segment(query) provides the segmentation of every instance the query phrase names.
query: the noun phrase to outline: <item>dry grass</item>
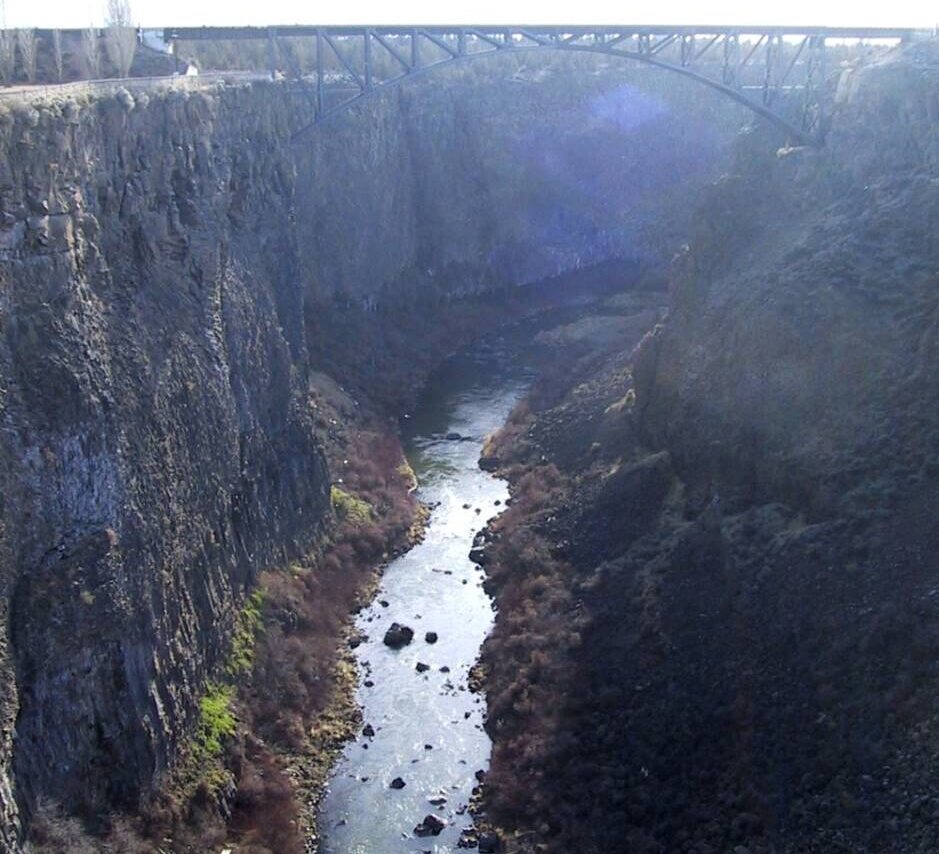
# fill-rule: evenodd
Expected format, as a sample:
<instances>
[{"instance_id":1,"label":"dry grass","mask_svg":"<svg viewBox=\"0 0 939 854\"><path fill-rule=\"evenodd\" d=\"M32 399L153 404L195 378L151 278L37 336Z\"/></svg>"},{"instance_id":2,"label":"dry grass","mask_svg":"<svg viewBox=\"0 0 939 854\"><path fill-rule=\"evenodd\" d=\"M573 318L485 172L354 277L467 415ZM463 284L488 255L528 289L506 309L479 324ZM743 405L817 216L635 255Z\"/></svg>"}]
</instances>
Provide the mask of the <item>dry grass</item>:
<instances>
[{"instance_id":1,"label":"dry grass","mask_svg":"<svg viewBox=\"0 0 939 854\"><path fill-rule=\"evenodd\" d=\"M517 826L534 825L548 805L539 798L544 788L536 784L551 752L557 750L557 729L564 708L558 701L573 676L572 652L580 645L579 622L568 576L571 568L553 555L540 523L565 493L566 479L552 464L529 468L514 484L512 505L493 525L494 534L503 534L487 549L489 584L498 591L500 618L484 647L482 661L485 672L488 706L487 729L496 734L487 782L489 812L496 823L504 822ZM507 428L512 431L524 423L521 419Z\"/></svg>"}]
</instances>

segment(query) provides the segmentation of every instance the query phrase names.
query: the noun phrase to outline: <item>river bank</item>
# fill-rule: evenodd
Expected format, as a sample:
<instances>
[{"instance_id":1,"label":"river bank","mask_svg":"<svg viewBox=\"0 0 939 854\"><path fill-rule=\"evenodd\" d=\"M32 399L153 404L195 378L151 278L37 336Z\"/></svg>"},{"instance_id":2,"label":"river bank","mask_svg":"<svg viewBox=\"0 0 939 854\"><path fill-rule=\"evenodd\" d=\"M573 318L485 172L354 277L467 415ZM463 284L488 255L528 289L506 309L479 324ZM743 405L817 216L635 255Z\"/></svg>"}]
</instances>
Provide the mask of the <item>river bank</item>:
<instances>
[{"instance_id":1,"label":"river bank","mask_svg":"<svg viewBox=\"0 0 939 854\"><path fill-rule=\"evenodd\" d=\"M508 493L502 481L480 470L477 461L486 436L501 425L527 384L527 370L521 349L496 336L452 357L433 377L404 425L405 449L418 481L417 497L430 509L423 541L385 567L375 599L356 618L359 679L356 695L364 726L346 747L330 781L322 812L323 851L346 854L424 850L431 842L437 851L454 851L473 823L469 808L474 788L488 765L489 743L483 729L482 698L470 692L470 674L493 618L492 602L483 590L481 571L468 557L477 534L503 507Z\"/></svg>"}]
</instances>

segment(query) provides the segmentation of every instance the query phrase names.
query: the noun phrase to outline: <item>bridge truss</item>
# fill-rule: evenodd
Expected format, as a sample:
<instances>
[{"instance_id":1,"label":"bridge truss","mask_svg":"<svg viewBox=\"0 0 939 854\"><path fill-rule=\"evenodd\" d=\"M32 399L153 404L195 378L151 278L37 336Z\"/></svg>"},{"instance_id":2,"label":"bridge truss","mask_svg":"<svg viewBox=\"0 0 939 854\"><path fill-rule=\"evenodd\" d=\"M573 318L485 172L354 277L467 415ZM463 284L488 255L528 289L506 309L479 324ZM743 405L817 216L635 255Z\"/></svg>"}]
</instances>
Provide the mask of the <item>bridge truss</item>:
<instances>
[{"instance_id":1,"label":"bridge truss","mask_svg":"<svg viewBox=\"0 0 939 854\"><path fill-rule=\"evenodd\" d=\"M828 100L829 55L834 51L876 50L916 37L916 31L896 28L594 26L508 27L501 26L353 27L292 26L272 28L237 27L166 28L165 39L170 43L193 41L266 40L271 71L284 71L283 55L306 59L288 71L311 82L311 118L298 133L302 133L355 104L364 97L441 66L487 55L549 50L606 55L671 71L715 89L781 128L793 144L819 144L822 140Z\"/></svg>"}]
</instances>

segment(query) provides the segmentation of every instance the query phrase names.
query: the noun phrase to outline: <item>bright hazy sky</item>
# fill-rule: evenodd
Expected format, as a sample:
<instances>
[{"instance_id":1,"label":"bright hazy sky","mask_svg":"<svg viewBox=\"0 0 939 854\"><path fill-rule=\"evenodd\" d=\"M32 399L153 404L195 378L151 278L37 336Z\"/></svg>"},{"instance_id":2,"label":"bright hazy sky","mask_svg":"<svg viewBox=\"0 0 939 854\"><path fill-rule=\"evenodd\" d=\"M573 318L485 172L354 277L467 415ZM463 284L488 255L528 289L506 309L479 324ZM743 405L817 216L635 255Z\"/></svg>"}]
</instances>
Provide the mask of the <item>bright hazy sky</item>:
<instances>
[{"instance_id":1,"label":"bright hazy sky","mask_svg":"<svg viewBox=\"0 0 939 854\"><path fill-rule=\"evenodd\" d=\"M828 25L934 27L939 21L939 0L748 0L641 0L635 3L615 3L610 0L571 0L567 3L544 0L481 0L468 5L436 0L350 0L326 2L306 0L131 0L134 16L141 26L233 24L271 25L296 23L313 24L442 24L470 23L493 24L614 24L637 23ZM5 10L5 26L80 27L103 23L105 0L0 0Z\"/></svg>"}]
</instances>

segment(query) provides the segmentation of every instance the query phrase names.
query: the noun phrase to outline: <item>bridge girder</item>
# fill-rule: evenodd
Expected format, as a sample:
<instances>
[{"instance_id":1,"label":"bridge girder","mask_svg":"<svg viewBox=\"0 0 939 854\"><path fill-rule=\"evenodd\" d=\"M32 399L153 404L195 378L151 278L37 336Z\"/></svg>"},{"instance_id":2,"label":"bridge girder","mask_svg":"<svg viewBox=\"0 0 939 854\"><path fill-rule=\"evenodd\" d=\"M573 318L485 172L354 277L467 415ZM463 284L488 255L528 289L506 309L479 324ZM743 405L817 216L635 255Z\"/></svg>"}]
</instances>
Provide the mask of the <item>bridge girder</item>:
<instances>
[{"instance_id":1,"label":"bridge girder","mask_svg":"<svg viewBox=\"0 0 939 854\"><path fill-rule=\"evenodd\" d=\"M825 110L825 57L830 42L838 40L906 41L918 35L915 30L886 28L655 26L564 26L545 27L467 26L432 26L328 27L302 26L261 28L245 27L166 28L165 38L167 42L263 39L269 43L272 66L276 62L278 38L308 38L314 41L312 117L295 135L303 133L348 108L366 96L443 65L495 54L551 50L605 55L658 67L694 80L724 94L782 129L793 143L813 145L821 144ZM390 64L398 71L382 78L377 70Z\"/></svg>"}]
</instances>

